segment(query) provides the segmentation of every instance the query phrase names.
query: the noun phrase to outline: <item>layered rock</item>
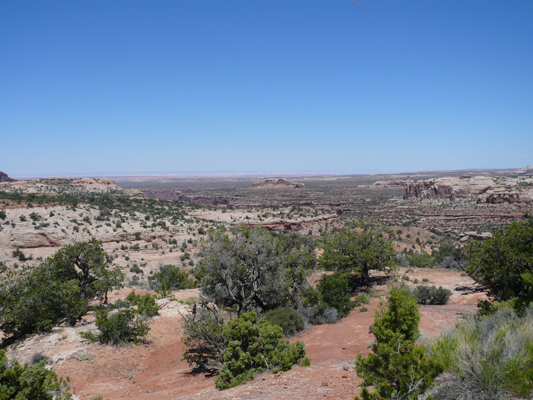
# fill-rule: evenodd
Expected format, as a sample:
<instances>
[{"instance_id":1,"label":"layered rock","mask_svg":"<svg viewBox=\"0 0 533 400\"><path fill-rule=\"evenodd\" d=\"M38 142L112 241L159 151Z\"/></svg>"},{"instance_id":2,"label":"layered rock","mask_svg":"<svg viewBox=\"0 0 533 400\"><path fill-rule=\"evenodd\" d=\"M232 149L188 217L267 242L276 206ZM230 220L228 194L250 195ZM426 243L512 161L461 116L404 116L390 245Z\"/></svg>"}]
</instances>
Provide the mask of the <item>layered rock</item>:
<instances>
[{"instance_id":1,"label":"layered rock","mask_svg":"<svg viewBox=\"0 0 533 400\"><path fill-rule=\"evenodd\" d=\"M254 189L261 189L265 188L269 189L282 188L303 188L306 186L302 183L296 183L284 178L279 178L277 179L268 179L258 183L254 183L252 187Z\"/></svg>"},{"instance_id":2,"label":"layered rock","mask_svg":"<svg viewBox=\"0 0 533 400\"><path fill-rule=\"evenodd\" d=\"M133 196L139 191L135 189L124 190L118 186L114 182L107 178L102 178L98 179L92 178L81 178L77 179L61 178L52 178L48 179L16 180L0 182L0 191L9 192L16 192L24 194L34 193L37 194L50 194L54 195L67 194L100 193L116 193L127 194Z\"/></svg>"},{"instance_id":3,"label":"layered rock","mask_svg":"<svg viewBox=\"0 0 533 400\"><path fill-rule=\"evenodd\" d=\"M13 182L16 180L11 178L8 175L1 171L0 172L0 182Z\"/></svg>"},{"instance_id":4,"label":"layered rock","mask_svg":"<svg viewBox=\"0 0 533 400\"><path fill-rule=\"evenodd\" d=\"M531 203L533 195L533 178L496 177L480 176L463 176L461 177L445 177L441 178L417 181L406 181L404 199L416 198L421 199L448 199L452 201L462 198L477 198L477 203L506 204Z\"/></svg>"},{"instance_id":5,"label":"layered rock","mask_svg":"<svg viewBox=\"0 0 533 400\"><path fill-rule=\"evenodd\" d=\"M385 180L383 181L378 181L374 182L373 186L383 187L387 187L398 188L405 187L407 181L403 180Z\"/></svg>"}]
</instances>

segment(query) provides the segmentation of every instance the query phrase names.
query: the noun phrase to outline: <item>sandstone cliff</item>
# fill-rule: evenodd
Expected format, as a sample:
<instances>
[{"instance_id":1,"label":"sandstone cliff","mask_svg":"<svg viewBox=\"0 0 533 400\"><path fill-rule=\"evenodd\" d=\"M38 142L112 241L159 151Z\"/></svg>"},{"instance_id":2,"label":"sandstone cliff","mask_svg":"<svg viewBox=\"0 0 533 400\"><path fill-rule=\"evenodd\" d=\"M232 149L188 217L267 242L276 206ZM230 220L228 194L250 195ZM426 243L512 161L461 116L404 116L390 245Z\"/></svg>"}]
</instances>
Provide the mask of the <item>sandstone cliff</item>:
<instances>
[{"instance_id":1,"label":"sandstone cliff","mask_svg":"<svg viewBox=\"0 0 533 400\"><path fill-rule=\"evenodd\" d=\"M0 172L0 182L13 182L16 180L11 178L8 175L1 171Z\"/></svg>"},{"instance_id":2,"label":"sandstone cliff","mask_svg":"<svg viewBox=\"0 0 533 400\"><path fill-rule=\"evenodd\" d=\"M478 203L500 204L505 203L513 204L520 203L531 203L533 196L533 178L517 177L461 176L463 177L445 177L441 178L417 181L406 181L404 199L416 198L421 199L448 199L452 201L459 199L475 198Z\"/></svg>"}]
</instances>

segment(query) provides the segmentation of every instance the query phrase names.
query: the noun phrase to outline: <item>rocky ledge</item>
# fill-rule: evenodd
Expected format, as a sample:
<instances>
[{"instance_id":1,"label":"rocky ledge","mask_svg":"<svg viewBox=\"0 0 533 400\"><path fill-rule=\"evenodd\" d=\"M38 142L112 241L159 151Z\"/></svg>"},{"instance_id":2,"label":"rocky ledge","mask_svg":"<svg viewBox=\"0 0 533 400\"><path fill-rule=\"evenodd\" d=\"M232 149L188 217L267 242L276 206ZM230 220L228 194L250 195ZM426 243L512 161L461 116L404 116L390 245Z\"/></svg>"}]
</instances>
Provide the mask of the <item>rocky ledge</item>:
<instances>
[{"instance_id":1,"label":"rocky ledge","mask_svg":"<svg viewBox=\"0 0 533 400\"><path fill-rule=\"evenodd\" d=\"M409 199L413 198L422 199L448 199L450 200L476 198L476 202L479 204L487 203L492 204L508 204L531 203L533 196L533 177L515 177L463 176L461 177L445 177L441 178L417 181L406 180L404 199Z\"/></svg>"}]
</instances>

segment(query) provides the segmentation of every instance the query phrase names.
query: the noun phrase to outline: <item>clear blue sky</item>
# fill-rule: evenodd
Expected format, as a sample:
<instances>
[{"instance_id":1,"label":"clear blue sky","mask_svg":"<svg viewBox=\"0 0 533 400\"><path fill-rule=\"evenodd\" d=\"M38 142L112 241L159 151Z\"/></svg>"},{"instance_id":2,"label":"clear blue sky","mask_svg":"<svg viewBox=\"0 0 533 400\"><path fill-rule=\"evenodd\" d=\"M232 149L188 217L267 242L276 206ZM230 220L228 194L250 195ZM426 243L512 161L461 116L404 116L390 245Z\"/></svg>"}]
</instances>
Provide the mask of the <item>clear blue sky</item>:
<instances>
[{"instance_id":1,"label":"clear blue sky","mask_svg":"<svg viewBox=\"0 0 533 400\"><path fill-rule=\"evenodd\" d=\"M447 0L358 1L364 8L347 1L319 0L192 0L188 1L76 0L72 1L4 0L0 2L0 170L14 176L49 174L97 174L212 171L249 172L393 172L444 169L521 167L533 163L533 1Z\"/></svg>"}]
</instances>

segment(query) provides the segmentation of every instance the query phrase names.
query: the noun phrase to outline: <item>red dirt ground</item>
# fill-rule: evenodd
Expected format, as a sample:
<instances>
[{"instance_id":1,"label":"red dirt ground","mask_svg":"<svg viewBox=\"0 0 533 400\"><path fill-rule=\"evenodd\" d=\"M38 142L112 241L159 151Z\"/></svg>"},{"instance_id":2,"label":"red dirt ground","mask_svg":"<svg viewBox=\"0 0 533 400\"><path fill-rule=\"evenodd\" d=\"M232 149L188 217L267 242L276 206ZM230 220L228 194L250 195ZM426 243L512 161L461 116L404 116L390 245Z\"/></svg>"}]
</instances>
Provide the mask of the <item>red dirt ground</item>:
<instances>
[{"instance_id":1,"label":"red dirt ground","mask_svg":"<svg viewBox=\"0 0 533 400\"><path fill-rule=\"evenodd\" d=\"M53 364L53 369L61 376L70 376L73 392L81 399L86 400L98 395L105 399L117 399L130 398L142 400L199 399L349 399L357 394L360 381L353 369L353 363L358 353L367 351L374 338L369 332L369 327L373 322L375 309L379 308L379 298L373 297L366 313L356 309L338 324L314 326L291 340L303 340L312 365L306 368L295 365L291 371L275 374L266 373L257 377L254 381L225 391L218 391L214 386L215 377L191 374L191 368L181 360L185 346L181 343L181 320L179 316L160 316L153 319L147 345L106 346L82 342L83 353L90 353L93 362L69 358ZM485 295L475 291L473 281L460 273L444 270L419 269L408 272L402 270L401 275L408 275L410 280L427 278L432 285L443 285L454 292L447 306L421 306L421 334L434 336L453 327L462 314L476 312L476 302ZM59 340L44 347L47 335L42 335L41 343L32 347L26 344L26 352L13 346L10 354L23 360L42 347L44 354L52 357L54 352L65 351L67 340ZM195 291L176 292L178 298L190 297ZM381 286L374 289L376 295L384 294L388 286ZM124 297L127 292L123 290L116 297Z\"/></svg>"}]
</instances>

